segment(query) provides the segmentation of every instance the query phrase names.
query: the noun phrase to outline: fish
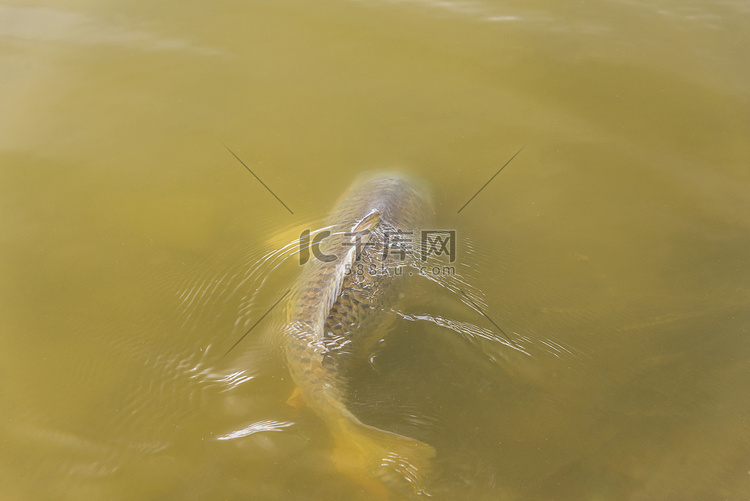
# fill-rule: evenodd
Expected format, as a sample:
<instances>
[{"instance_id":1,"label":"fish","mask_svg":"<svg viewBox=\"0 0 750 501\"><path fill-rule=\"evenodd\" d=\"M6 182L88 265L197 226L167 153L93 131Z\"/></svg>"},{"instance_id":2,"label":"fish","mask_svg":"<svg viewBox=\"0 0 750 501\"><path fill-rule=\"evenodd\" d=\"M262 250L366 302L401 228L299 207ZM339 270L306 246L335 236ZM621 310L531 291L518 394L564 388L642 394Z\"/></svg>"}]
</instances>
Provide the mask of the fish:
<instances>
[{"instance_id":1,"label":"fish","mask_svg":"<svg viewBox=\"0 0 750 501\"><path fill-rule=\"evenodd\" d=\"M347 406L347 369L358 361L365 360L389 329L389 310L400 297L408 273L398 269L409 264L409 240L413 241L419 230L430 224L434 215L429 190L423 181L398 172L380 172L359 177L335 204L329 215L326 228L317 234L310 249L316 255L306 262L294 289L284 343L288 368L297 389L289 402L302 402L323 420L333 437L334 445L332 460L339 471L384 499L388 497L389 475L395 472L408 482L419 495L425 493L425 482L436 450L422 441L363 423Z\"/></svg>"}]
</instances>

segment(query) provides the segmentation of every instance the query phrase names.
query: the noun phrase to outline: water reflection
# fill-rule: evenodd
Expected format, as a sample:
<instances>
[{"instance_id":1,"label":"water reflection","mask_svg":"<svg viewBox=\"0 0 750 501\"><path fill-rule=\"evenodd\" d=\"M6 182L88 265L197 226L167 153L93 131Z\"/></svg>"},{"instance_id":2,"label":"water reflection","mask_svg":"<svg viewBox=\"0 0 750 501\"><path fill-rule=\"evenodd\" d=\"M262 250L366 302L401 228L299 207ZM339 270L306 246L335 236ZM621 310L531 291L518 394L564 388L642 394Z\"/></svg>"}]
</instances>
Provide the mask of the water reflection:
<instances>
[{"instance_id":1,"label":"water reflection","mask_svg":"<svg viewBox=\"0 0 750 501\"><path fill-rule=\"evenodd\" d=\"M287 422L282 422L271 420L265 420L253 423L240 430L235 431L228 434L217 437L216 440L230 440L245 437L256 433L274 431L280 431L283 429L293 425L295 423Z\"/></svg>"},{"instance_id":2,"label":"water reflection","mask_svg":"<svg viewBox=\"0 0 750 501\"><path fill-rule=\"evenodd\" d=\"M89 13L55 9L44 7L24 7L0 5L0 35L19 42L62 42L74 44L109 44L126 46L143 50L170 51L176 50L208 55L220 54L218 50L197 46L188 41L163 37L106 20Z\"/></svg>"}]
</instances>

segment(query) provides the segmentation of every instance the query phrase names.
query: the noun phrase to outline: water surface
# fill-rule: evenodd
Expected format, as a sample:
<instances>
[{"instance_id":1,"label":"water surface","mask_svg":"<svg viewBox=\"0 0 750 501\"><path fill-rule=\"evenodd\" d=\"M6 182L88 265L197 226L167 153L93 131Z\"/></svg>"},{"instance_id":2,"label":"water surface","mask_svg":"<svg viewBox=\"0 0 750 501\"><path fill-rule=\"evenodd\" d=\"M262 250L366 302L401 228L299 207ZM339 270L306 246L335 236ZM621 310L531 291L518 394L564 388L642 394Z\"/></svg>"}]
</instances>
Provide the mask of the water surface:
<instances>
[{"instance_id":1,"label":"water surface","mask_svg":"<svg viewBox=\"0 0 750 501\"><path fill-rule=\"evenodd\" d=\"M291 286L300 269L289 247L304 228L318 228L331 205L361 171L400 168L428 180L435 193L436 225L458 232L457 272L466 289L482 298L483 317L448 289L423 279L399 308L402 318L383 349L351 379L352 407L366 422L429 442L438 452L429 491L434 499L746 499L750 493L750 372L750 268L746 262L750 243L750 57L750 8L745 2L670 1L555 2L328 0L323 1L183 2L6 2L0 6L0 337L0 413L0 484L7 499L362 499L368 492L344 479L330 463L331 436L316 415L285 405L293 387L275 342L284 322L283 306L273 311L225 358L225 353ZM457 212L522 146L524 150L461 211ZM226 150L233 150L284 204L286 208Z\"/></svg>"}]
</instances>

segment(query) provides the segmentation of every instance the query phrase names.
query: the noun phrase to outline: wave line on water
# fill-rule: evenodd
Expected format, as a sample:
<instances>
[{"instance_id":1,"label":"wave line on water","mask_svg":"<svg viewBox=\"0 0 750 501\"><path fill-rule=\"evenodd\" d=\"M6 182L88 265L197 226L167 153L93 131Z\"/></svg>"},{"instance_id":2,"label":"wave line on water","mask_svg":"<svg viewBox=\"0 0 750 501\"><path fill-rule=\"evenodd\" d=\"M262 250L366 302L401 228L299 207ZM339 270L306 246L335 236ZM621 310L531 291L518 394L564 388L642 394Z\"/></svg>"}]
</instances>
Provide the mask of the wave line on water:
<instances>
[{"instance_id":1,"label":"wave line on water","mask_svg":"<svg viewBox=\"0 0 750 501\"><path fill-rule=\"evenodd\" d=\"M447 328L459 334L465 339L471 342L476 342L481 339L501 344L526 355L531 356L531 354L522 347L516 343L511 343L506 339L495 334L492 330L483 328L471 323L458 321L449 319L436 315L413 315L397 312L403 319L411 321L426 321L441 327Z\"/></svg>"},{"instance_id":2,"label":"wave line on water","mask_svg":"<svg viewBox=\"0 0 750 501\"><path fill-rule=\"evenodd\" d=\"M282 431L283 429L295 425L291 422L268 420L262 421L256 422L240 430L238 430L216 438L215 440L225 441L244 437L261 432Z\"/></svg>"}]
</instances>

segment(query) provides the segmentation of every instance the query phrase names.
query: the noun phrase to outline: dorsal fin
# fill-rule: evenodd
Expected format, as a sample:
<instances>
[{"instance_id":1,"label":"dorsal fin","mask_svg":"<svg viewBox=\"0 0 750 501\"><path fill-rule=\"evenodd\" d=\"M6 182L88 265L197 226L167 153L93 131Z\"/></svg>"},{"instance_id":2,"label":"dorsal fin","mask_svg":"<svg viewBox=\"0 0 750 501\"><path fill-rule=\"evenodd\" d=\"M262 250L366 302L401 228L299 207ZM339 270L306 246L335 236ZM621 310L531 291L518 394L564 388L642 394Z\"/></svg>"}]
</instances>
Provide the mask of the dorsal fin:
<instances>
[{"instance_id":1,"label":"dorsal fin","mask_svg":"<svg viewBox=\"0 0 750 501\"><path fill-rule=\"evenodd\" d=\"M326 287L321 295L321 308L315 329L323 335L322 330L327 316L340 295L346 277L350 268L357 258L357 247L354 243L355 234L363 232L375 230L381 223L381 213L379 209L374 209L355 224L350 233L351 240L348 244L352 247L336 261L335 266L327 276L327 280L330 280L330 286Z\"/></svg>"},{"instance_id":2,"label":"dorsal fin","mask_svg":"<svg viewBox=\"0 0 750 501\"><path fill-rule=\"evenodd\" d=\"M381 220L381 215L379 209L374 209L355 225L351 232L356 233L366 231L371 231L379 225Z\"/></svg>"}]
</instances>

